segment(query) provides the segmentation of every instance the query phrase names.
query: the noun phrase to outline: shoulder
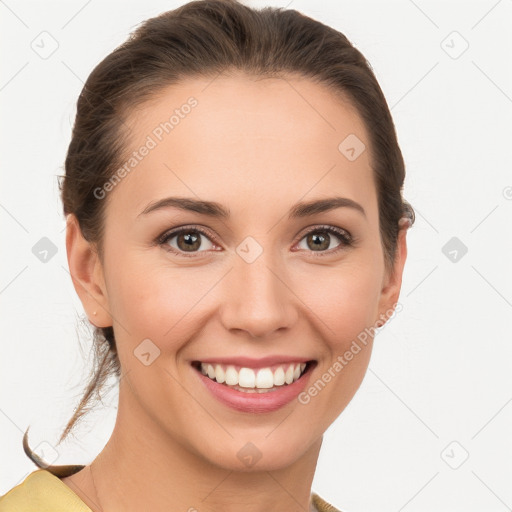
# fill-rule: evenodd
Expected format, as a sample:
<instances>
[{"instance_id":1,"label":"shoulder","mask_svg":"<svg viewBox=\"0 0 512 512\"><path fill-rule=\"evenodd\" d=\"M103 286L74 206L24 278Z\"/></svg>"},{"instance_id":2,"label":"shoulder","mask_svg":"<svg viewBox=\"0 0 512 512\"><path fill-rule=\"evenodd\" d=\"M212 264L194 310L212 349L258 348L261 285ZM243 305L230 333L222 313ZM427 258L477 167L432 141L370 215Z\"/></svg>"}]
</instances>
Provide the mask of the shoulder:
<instances>
[{"instance_id":1,"label":"shoulder","mask_svg":"<svg viewBox=\"0 0 512 512\"><path fill-rule=\"evenodd\" d=\"M29 474L22 482L11 489L5 494L0 497L0 512L91 512L90 508L68 487L55 475L44 469L39 469Z\"/></svg>"},{"instance_id":2,"label":"shoulder","mask_svg":"<svg viewBox=\"0 0 512 512\"><path fill-rule=\"evenodd\" d=\"M318 494L312 492L311 497L312 512L342 512L321 498Z\"/></svg>"}]
</instances>

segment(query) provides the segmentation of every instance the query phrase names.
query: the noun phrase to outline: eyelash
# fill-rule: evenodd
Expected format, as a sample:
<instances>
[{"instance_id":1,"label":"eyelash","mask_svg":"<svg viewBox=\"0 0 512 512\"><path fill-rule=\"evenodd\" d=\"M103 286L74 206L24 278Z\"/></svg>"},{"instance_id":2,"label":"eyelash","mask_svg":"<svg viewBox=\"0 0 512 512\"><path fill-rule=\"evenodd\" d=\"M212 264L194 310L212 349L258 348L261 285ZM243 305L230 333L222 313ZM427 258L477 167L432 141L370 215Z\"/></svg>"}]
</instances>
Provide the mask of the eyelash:
<instances>
[{"instance_id":1,"label":"eyelash","mask_svg":"<svg viewBox=\"0 0 512 512\"><path fill-rule=\"evenodd\" d=\"M298 242L308 235L315 232L327 232L336 235L341 241L340 245L336 248L325 251L310 251L314 257L323 257L326 255L331 256L346 248L354 245L354 239L350 233L345 230L333 226L325 225L320 225L310 229L302 235ZM192 225L190 226L184 226L163 234L156 239L156 243L161 246L166 246L165 249L180 256L193 258L199 256L203 251L188 253L177 250L167 244L169 240L184 232L197 232L202 234L209 239L212 243L216 242L211 240L212 236L204 229L199 226Z\"/></svg>"}]
</instances>

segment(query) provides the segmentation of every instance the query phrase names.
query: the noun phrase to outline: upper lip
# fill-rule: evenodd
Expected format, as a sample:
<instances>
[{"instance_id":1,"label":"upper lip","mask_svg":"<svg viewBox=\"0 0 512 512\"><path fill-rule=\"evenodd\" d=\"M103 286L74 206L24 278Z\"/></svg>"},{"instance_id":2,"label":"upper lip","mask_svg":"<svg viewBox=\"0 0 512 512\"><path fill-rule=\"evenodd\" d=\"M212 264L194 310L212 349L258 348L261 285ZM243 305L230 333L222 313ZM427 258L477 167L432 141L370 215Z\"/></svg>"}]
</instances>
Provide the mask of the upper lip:
<instances>
[{"instance_id":1,"label":"upper lip","mask_svg":"<svg viewBox=\"0 0 512 512\"><path fill-rule=\"evenodd\" d=\"M278 364L295 363L306 363L313 360L313 358L307 358L296 356L287 356L273 355L261 358L241 357L243 356L235 357L213 357L195 360L202 363L219 364L238 366L252 368L262 368Z\"/></svg>"}]
</instances>

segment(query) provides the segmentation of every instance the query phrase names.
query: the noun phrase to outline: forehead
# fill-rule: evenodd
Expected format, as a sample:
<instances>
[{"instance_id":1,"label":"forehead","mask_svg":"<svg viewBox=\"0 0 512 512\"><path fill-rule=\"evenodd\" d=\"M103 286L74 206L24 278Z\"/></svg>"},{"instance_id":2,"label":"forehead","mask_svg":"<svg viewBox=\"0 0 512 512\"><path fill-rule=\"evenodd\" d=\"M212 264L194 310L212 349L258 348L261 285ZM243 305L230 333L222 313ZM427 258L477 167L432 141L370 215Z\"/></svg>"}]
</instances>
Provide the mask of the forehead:
<instances>
[{"instance_id":1,"label":"forehead","mask_svg":"<svg viewBox=\"0 0 512 512\"><path fill-rule=\"evenodd\" d=\"M127 121L130 131L124 176L113 192L124 203L124 211L130 215L139 213L149 201L170 195L193 196L246 207L250 206L248 199L278 205L274 200L292 204L302 199L315 198L336 193L367 204L376 199L369 153L369 142L364 124L353 106L333 93L323 85L302 77L260 78L240 75L189 79L165 88L128 115ZM355 151L362 153L355 159L346 157L347 146L355 146Z\"/></svg>"}]
</instances>

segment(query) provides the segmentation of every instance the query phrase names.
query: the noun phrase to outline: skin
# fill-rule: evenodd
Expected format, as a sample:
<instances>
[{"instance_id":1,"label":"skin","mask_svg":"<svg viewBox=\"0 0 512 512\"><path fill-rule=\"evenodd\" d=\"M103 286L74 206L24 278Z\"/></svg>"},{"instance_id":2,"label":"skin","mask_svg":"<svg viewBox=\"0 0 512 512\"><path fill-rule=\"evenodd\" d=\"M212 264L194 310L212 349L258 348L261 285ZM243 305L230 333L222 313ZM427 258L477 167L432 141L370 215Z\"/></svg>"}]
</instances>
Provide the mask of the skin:
<instances>
[{"instance_id":1,"label":"skin","mask_svg":"<svg viewBox=\"0 0 512 512\"><path fill-rule=\"evenodd\" d=\"M275 412L261 414L233 411L206 392L189 362L209 357L291 355L317 360L309 382L314 383L367 327L378 325L378 319L391 312L399 297L406 254L406 229L401 228L393 272L386 272L379 230L377 196L371 168L368 133L356 111L326 88L305 78L265 79L235 73L212 79L191 79L168 88L130 114L130 152L139 148L156 127L193 95L199 103L109 194L106 213L104 262L99 259L92 245L83 239L73 214L68 217L67 236L68 261L75 288L90 319L97 326L114 326L123 375L120 382L118 415L112 436L99 456L81 471L62 480L94 510L114 511L171 510L228 511L308 510L312 482L324 432L349 403L362 382L371 355L372 339L306 406L295 400ZM190 197L222 203L231 213L231 218L222 220L172 208L137 217L150 202L170 196ZM195 258L175 255L153 241L164 232L182 225L201 225L216 238L203 237ZM339 208L301 219L287 220L288 211L296 202L336 196L349 197L365 208L366 216L351 208ZM306 227L328 225L347 230L358 242L333 254L342 241L330 233L331 241L320 258L305 233ZM352 163L337 149L340 142L353 132L368 148ZM133 354L135 348L147 337L160 349L160 356L147 367ZM247 263L235 250L248 235L254 238L264 251L253 263ZM236 454L250 440L262 456L252 468L244 465ZM175 236L166 246L182 247Z\"/></svg>"}]
</instances>

